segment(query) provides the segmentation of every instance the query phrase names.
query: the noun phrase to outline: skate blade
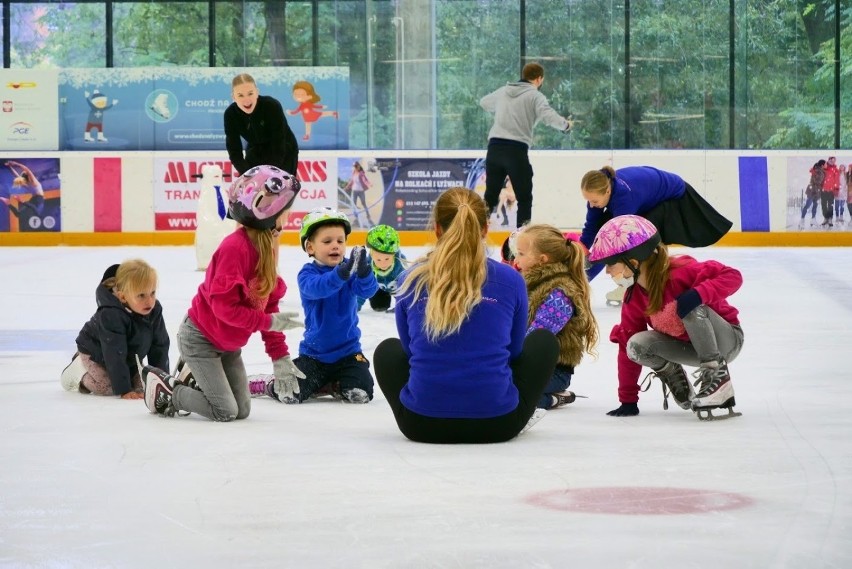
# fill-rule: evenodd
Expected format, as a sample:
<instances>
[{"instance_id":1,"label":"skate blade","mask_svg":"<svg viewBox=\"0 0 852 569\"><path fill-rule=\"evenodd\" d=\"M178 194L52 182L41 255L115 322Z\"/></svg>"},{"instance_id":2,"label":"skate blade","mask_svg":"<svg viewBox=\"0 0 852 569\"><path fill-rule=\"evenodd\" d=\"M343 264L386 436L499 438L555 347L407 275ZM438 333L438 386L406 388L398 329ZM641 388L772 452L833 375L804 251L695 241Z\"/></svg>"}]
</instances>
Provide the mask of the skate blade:
<instances>
[{"instance_id":1,"label":"skate blade","mask_svg":"<svg viewBox=\"0 0 852 569\"><path fill-rule=\"evenodd\" d=\"M607 306L612 307L619 307L622 305L622 301L607 300L606 302Z\"/></svg>"},{"instance_id":2,"label":"skate blade","mask_svg":"<svg viewBox=\"0 0 852 569\"><path fill-rule=\"evenodd\" d=\"M700 421L712 421L725 420L736 417L742 416L742 413L734 411L732 407L723 408L719 407L712 408L699 408L693 409L693 410ZM723 415L714 415L712 411L723 409L727 411L727 413Z\"/></svg>"}]
</instances>

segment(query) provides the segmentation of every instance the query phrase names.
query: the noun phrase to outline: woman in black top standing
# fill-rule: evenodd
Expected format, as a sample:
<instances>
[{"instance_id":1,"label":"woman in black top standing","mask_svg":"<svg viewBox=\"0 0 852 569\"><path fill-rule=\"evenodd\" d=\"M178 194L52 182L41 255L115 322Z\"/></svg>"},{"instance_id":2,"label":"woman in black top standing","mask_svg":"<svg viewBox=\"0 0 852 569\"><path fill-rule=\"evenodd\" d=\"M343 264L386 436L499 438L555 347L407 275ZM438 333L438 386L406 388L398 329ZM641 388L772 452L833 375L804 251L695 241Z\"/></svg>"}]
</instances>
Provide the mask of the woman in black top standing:
<instances>
[{"instance_id":1,"label":"woman in black top standing","mask_svg":"<svg viewBox=\"0 0 852 569\"><path fill-rule=\"evenodd\" d=\"M296 138L288 124L281 103L271 96L260 95L254 79L251 75L243 73L236 76L232 81L232 94L234 101L224 112L224 125L227 151L231 162L240 174L255 166L262 165L272 165L282 169L291 174L297 175L298 145ZM242 140L246 141L245 155Z\"/></svg>"}]
</instances>

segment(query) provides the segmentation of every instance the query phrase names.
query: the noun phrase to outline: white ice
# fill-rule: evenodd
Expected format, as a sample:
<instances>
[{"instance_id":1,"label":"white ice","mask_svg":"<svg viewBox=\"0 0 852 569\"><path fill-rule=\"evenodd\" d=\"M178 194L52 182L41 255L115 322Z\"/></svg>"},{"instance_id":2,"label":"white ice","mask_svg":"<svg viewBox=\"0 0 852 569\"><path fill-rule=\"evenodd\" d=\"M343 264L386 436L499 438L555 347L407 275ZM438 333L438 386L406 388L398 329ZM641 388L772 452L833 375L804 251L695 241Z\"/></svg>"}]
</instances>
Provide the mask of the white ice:
<instances>
[{"instance_id":1,"label":"white ice","mask_svg":"<svg viewBox=\"0 0 852 569\"><path fill-rule=\"evenodd\" d=\"M852 314L852 252L843 248L712 248L690 252L700 258L714 258L741 269L746 283L731 301L741 310L745 349L731 367L740 418L700 423L692 413L675 407L663 412L659 383L641 395L639 417L613 418L604 413L617 406L615 348L607 339L619 310L605 306L604 294L613 286L603 274L593 281L594 308L603 335L597 362L587 358L576 370L571 389L589 397L549 413L527 433L509 443L479 446L442 446L411 443L400 434L380 391L369 405L348 405L327 399L289 407L270 399L255 399L249 419L222 425L196 416L166 419L150 415L142 402L67 393L59 386L59 375L73 353L76 334L95 309L93 290L107 265L134 257L144 257L160 271L159 294L172 335L200 281L193 247L0 248L0 567L70 567L565 568L852 568L852 428L849 319ZM367 308L361 314L362 344L369 359L380 340L396 334L392 315L373 313ZM295 274L307 258L298 248L283 248L281 270L290 288L281 308L300 309ZM244 351L249 373L272 372L257 334ZM287 337L294 352L301 336L298 331ZM409 258L423 250L408 248Z\"/></svg>"}]
</instances>

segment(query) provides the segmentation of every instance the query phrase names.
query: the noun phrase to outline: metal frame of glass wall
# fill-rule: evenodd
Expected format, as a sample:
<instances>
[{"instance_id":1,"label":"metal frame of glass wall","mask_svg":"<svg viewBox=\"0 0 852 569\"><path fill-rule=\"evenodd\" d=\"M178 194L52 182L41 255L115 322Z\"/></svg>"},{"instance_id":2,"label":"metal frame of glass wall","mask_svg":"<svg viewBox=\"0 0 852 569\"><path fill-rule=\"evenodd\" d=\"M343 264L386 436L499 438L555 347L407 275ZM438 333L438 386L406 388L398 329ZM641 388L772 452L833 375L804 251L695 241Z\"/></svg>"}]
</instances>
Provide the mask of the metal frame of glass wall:
<instances>
[{"instance_id":1,"label":"metal frame of glass wall","mask_svg":"<svg viewBox=\"0 0 852 569\"><path fill-rule=\"evenodd\" d=\"M446 149L482 148L492 119L478 105L479 98L508 81L517 80L523 63L538 61L546 67L545 93L558 113L572 115L578 124L570 136L542 127L536 131L537 149L625 149L648 148L729 149L852 148L852 73L841 66L852 54L852 6L839 0L796 0L780 3L745 0L499 0L319 0L227 1L216 0L32 2L2 1L3 67L266 66L349 66L351 79L351 148Z\"/></svg>"}]
</instances>

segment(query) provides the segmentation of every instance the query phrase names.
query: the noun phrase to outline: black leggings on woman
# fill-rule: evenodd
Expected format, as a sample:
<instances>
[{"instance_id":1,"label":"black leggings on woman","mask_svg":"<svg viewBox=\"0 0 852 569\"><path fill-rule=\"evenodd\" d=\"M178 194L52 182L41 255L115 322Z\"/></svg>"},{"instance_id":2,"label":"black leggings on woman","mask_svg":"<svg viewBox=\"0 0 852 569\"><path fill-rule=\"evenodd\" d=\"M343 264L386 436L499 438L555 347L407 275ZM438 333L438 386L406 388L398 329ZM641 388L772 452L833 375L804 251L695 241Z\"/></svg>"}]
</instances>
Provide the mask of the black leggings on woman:
<instances>
[{"instance_id":1,"label":"black leggings on woman","mask_svg":"<svg viewBox=\"0 0 852 569\"><path fill-rule=\"evenodd\" d=\"M410 411L400 401L400 392L409 380L410 362L398 338L385 339L375 350L373 362L377 382L393 412L400 431L412 441L439 444L504 442L516 437L530 419L547 383L553 374L558 355L558 343L550 332L536 329L527 336L521 354L511 365L513 381L519 391L519 404L513 411L500 416L476 419L464 418L440 418L424 416Z\"/></svg>"}]
</instances>

